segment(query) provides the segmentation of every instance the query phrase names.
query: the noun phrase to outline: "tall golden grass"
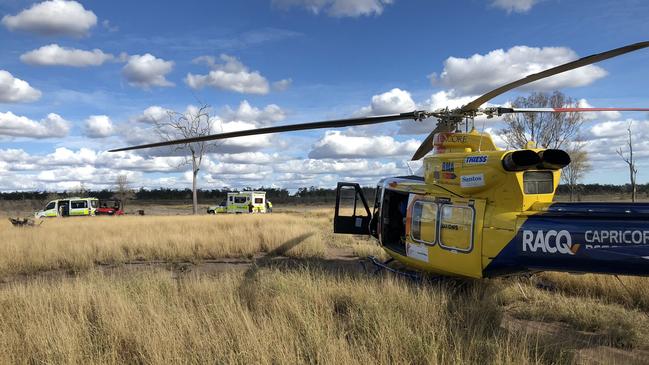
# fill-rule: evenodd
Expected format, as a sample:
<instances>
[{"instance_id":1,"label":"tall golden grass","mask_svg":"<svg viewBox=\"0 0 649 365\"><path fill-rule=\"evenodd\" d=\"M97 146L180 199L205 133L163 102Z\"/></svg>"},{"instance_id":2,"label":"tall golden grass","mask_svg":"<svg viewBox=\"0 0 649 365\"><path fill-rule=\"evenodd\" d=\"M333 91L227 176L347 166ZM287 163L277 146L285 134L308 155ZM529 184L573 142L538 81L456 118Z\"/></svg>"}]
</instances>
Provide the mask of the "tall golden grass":
<instances>
[{"instance_id":1,"label":"tall golden grass","mask_svg":"<svg viewBox=\"0 0 649 365\"><path fill-rule=\"evenodd\" d=\"M282 254L291 257L324 257L327 245L357 247L364 245L363 252L377 252L377 246L350 236L335 235L331 233L331 216L329 210L304 212L303 213L254 215L107 217L54 218L46 220L39 228L14 228L5 220L0 229L0 275L33 273L39 271L61 269L73 271L86 270L98 263L117 264L129 261L196 261L228 257L252 257L257 254L283 249ZM282 247L293 241L295 247Z\"/></svg>"},{"instance_id":2,"label":"tall golden grass","mask_svg":"<svg viewBox=\"0 0 649 365\"><path fill-rule=\"evenodd\" d=\"M13 284L0 290L0 363L149 363L153 364L192 363L289 364L308 363L348 364L353 363L413 363L476 364L480 363L521 364L542 362L544 349L535 345L534 339L509 334L500 328L500 313L492 299L491 286L475 285L459 290L451 285L418 286L389 277L345 276L306 266L295 270L264 268L246 273L223 272L218 278L190 275L175 280L165 271L136 272L115 276L93 272L71 281L35 281L24 284Z\"/></svg>"},{"instance_id":3,"label":"tall golden grass","mask_svg":"<svg viewBox=\"0 0 649 365\"><path fill-rule=\"evenodd\" d=\"M17 229L4 222L0 228L0 363L370 363L494 363L503 364L568 363L578 360L582 351L598 351L610 347L629 352L649 350L649 278L620 277L621 282L611 276L546 273L530 279L506 279L471 281L446 280L418 285L389 276L371 276L357 271L344 273L331 266L317 264L332 261L330 255L341 250L361 256L381 254L379 247L369 241L352 236L331 234L331 209L298 208L277 214L261 215L106 217L51 219L38 228ZM248 258L268 253L289 256L296 265L281 266L271 261L259 260L246 271L178 273L154 268L119 268L119 264L132 261L196 262L227 257ZM573 341L571 332L531 331L506 325L509 318L532 323L550 323L562 328L595 334L596 342ZM76 275L35 275L48 270L68 270ZM117 269L95 271L96 264L116 264ZM551 291L537 286L540 281Z\"/></svg>"}]
</instances>

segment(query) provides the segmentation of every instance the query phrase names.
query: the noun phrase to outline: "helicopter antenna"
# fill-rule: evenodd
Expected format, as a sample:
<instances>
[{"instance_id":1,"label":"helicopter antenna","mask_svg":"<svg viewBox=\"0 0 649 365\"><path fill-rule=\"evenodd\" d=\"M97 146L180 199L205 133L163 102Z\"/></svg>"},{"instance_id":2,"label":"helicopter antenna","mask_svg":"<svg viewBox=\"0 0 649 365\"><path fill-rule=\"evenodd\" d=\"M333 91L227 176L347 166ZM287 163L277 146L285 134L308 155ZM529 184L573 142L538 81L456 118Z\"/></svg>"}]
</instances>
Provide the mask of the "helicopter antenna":
<instances>
[{"instance_id":1,"label":"helicopter antenna","mask_svg":"<svg viewBox=\"0 0 649 365\"><path fill-rule=\"evenodd\" d=\"M483 137L486 124L486 119L483 119L482 128L480 132L480 136L478 148L478 152L481 152L481 144ZM475 127L475 120L474 122L474 129Z\"/></svg>"},{"instance_id":2,"label":"helicopter antenna","mask_svg":"<svg viewBox=\"0 0 649 365\"><path fill-rule=\"evenodd\" d=\"M410 165L410 161L405 161L406 164L410 175L414 175L414 172L411 166Z\"/></svg>"}]
</instances>

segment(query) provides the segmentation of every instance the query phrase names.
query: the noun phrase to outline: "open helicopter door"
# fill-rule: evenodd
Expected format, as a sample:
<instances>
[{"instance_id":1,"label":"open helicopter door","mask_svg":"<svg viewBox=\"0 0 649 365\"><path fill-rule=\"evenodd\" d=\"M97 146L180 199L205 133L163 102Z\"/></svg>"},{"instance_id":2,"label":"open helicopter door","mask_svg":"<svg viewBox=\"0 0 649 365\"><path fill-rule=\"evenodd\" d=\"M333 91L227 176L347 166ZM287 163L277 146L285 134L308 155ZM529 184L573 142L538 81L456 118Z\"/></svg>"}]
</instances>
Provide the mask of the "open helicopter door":
<instances>
[{"instance_id":1,"label":"open helicopter door","mask_svg":"<svg viewBox=\"0 0 649 365\"><path fill-rule=\"evenodd\" d=\"M338 182L336 193L336 202L334 220L334 233L349 234L366 235L370 234L369 226L371 219L371 214L366 200L359 184L353 183Z\"/></svg>"}]
</instances>

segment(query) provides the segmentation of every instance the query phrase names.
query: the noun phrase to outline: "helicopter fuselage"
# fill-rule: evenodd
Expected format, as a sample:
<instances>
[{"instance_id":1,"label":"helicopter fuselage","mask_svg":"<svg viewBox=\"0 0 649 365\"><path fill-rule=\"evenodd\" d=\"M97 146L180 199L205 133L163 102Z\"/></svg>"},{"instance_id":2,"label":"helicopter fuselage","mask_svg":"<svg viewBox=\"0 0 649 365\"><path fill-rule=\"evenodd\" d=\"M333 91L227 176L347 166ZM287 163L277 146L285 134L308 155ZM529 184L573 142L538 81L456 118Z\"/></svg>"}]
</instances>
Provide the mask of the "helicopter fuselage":
<instances>
[{"instance_id":1,"label":"helicopter fuselage","mask_svg":"<svg viewBox=\"0 0 649 365\"><path fill-rule=\"evenodd\" d=\"M533 271L556 271L637 275L649 275L649 203L561 203L553 202L562 167L570 161L564 151L529 148L524 150L510 151L496 149L488 134L468 133L443 134L435 142L436 153L424 159L424 176L409 176L386 178L380 181L377 187L373 211L358 209L356 196L363 194L357 184L339 184L333 231L340 233L368 234L374 236L389 255L409 267L439 274L477 278L498 276ZM355 192L353 214L343 209L345 190ZM360 200L367 205L362 196Z\"/></svg>"}]
</instances>

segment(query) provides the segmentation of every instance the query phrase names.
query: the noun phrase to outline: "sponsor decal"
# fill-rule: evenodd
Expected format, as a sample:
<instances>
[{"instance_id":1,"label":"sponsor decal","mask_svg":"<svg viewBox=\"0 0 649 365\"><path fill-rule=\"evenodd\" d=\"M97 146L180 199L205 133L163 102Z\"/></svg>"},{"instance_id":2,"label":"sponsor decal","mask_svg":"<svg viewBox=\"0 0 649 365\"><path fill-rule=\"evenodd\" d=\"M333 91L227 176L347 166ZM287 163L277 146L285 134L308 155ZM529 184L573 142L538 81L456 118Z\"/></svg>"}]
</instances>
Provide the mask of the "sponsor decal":
<instances>
[{"instance_id":1,"label":"sponsor decal","mask_svg":"<svg viewBox=\"0 0 649 365\"><path fill-rule=\"evenodd\" d=\"M444 142L455 143L467 144L467 136L465 135L449 135Z\"/></svg>"},{"instance_id":2,"label":"sponsor decal","mask_svg":"<svg viewBox=\"0 0 649 365\"><path fill-rule=\"evenodd\" d=\"M555 254L556 253L561 254L574 255L572 248L572 238L570 232L563 230L558 231L554 230L545 231L541 230L536 231L524 230L522 240L522 248L524 252L539 252Z\"/></svg>"},{"instance_id":3,"label":"sponsor decal","mask_svg":"<svg viewBox=\"0 0 649 365\"><path fill-rule=\"evenodd\" d=\"M445 172L454 172L454 163L452 162L442 162L442 171Z\"/></svg>"},{"instance_id":4,"label":"sponsor decal","mask_svg":"<svg viewBox=\"0 0 649 365\"><path fill-rule=\"evenodd\" d=\"M472 175L465 175L461 176L460 185L462 188L473 187L480 187L485 185L485 183L484 174L476 174Z\"/></svg>"},{"instance_id":5,"label":"sponsor decal","mask_svg":"<svg viewBox=\"0 0 649 365\"><path fill-rule=\"evenodd\" d=\"M584 239L586 243L586 248L601 248L614 247L617 245L645 245L649 244L649 231L645 230L587 230L584 235Z\"/></svg>"},{"instance_id":6,"label":"sponsor decal","mask_svg":"<svg viewBox=\"0 0 649 365\"><path fill-rule=\"evenodd\" d=\"M409 243L408 242L406 246L407 256L409 257L420 261L429 262L428 253L428 247L424 245L415 244Z\"/></svg>"},{"instance_id":7,"label":"sponsor decal","mask_svg":"<svg viewBox=\"0 0 649 365\"><path fill-rule=\"evenodd\" d=\"M455 179L457 176L454 172L454 163L452 162L442 162L441 170L441 174L437 174L436 178L451 180Z\"/></svg>"},{"instance_id":8,"label":"sponsor decal","mask_svg":"<svg viewBox=\"0 0 649 365\"><path fill-rule=\"evenodd\" d=\"M469 165L482 165L486 164L488 160L488 156L486 155L479 155L475 156L467 156L464 160L464 164Z\"/></svg>"},{"instance_id":9,"label":"sponsor decal","mask_svg":"<svg viewBox=\"0 0 649 365\"><path fill-rule=\"evenodd\" d=\"M442 225L441 223L441 228L444 229L454 230L458 231L459 230L459 226L455 224L443 223Z\"/></svg>"}]
</instances>

